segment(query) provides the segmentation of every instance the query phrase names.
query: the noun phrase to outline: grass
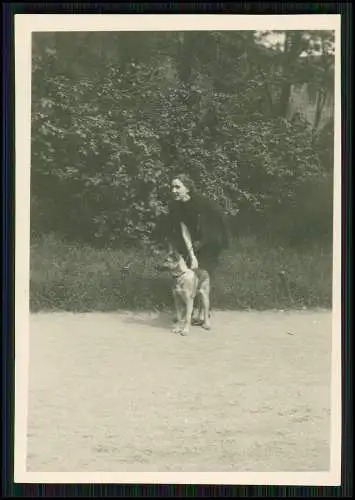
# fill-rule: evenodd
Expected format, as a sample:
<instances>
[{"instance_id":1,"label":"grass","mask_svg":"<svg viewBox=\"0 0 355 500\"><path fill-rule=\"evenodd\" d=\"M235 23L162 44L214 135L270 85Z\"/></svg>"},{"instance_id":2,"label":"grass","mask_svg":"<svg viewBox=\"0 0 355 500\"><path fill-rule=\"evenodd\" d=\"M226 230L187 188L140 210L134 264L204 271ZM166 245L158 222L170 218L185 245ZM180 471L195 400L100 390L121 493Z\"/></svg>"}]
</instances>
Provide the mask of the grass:
<instances>
[{"instance_id":1,"label":"grass","mask_svg":"<svg viewBox=\"0 0 355 500\"><path fill-rule=\"evenodd\" d=\"M32 311L50 310L81 311L147 310L156 309L165 310L171 308L170 275L156 271L157 258L140 248L125 250L99 250L86 245L69 244L52 235L31 242L30 306ZM325 249L315 244L306 250L299 250L277 246L259 242L254 238L242 238L233 242L232 246L223 255L215 277L213 297L213 305L215 309L236 310L251 309L260 310L281 308L318 307L331 308L332 284L332 248ZM280 271L283 271L287 285L287 290L280 279ZM131 263L129 270L125 272L124 265Z\"/></svg>"}]
</instances>

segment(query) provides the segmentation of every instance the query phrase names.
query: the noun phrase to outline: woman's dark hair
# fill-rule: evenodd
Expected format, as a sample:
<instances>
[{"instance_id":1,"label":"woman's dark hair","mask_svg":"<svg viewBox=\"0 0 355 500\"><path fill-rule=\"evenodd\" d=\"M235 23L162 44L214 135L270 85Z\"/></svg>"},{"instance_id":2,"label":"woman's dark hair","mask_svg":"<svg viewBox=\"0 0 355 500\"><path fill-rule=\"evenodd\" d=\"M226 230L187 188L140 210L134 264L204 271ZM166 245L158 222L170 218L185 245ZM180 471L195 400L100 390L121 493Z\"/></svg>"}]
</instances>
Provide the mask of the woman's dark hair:
<instances>
[{"instance_id":1,"label":"woman's dark hair","mask_svg":"<svg viewBox=\"0 0 355 500\"><path fill-rule=\"evenodd\" d=\"M182 173L180 174L175 175L172 177L172 181L176 179L180 180L188 189L190 193L192 193L196 191L195 185L193 181L187 174Z\"/></svg>"}]
</instances>

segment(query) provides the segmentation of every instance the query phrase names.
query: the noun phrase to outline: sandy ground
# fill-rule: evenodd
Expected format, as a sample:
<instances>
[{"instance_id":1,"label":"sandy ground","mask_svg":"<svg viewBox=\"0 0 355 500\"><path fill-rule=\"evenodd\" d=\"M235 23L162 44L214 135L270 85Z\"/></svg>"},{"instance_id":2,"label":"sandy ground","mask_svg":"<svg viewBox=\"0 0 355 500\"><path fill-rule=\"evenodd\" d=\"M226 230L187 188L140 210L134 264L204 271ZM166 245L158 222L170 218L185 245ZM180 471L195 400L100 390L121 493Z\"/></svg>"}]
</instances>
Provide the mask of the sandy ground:
<instances>
[{"instance_id":1,"label":"sandy ground","mask_svg":"<svg viewBox=\"0 0 355 500\"><path fill-rule=\"evenodd\" d=\"M330 465L330 396L331 312L214 312L211 332L194 326L189 337L171 334L171 318L165 315L124 313L100 314L43 313L31 315L30 366L28 421L28 470L57 472L182 471L256 471L326 471Z\"/></svg>"}]
</instances>

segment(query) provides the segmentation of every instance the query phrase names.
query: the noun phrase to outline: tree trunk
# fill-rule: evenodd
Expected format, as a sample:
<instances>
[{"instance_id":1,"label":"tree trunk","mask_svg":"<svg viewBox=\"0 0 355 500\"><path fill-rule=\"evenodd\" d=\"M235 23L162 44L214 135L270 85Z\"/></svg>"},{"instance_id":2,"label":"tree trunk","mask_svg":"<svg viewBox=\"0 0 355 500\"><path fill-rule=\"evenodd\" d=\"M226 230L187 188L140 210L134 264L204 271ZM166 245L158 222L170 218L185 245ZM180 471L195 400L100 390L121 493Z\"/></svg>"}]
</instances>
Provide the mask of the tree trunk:
<instances>
[{"instance_id":1,"label":"tree trunk","mask_svg":"<svg viewBox=\"0 0 355 500\"><path fill-rule=\"evenodd\" d=\"M179 35L179 40L177 60L177 69L180 81L185 85L189 85L191 78L193 63L194 34L192 33L185 34L184 32Z\"/></svg>"},{"instance_id":2,"label":"tree trunk","mask_svg":"<svg viewBox=\"0 0 355 500\"><path fill-rule=\"evenodd\" d=\"M289 113L291 93L293 81L293 74L296 61L302 51L301 45L302 35L300 31L290 32L285 32L284 55L284 62L282 70L283 76L283 83L281 89L278 108L278 116L285 118L287 118Z\"/></svg>"},{"instance_id":3,"label":"tree trunk","mask_svg":"<svg viewBox=\"0 0 355 500\"><path fill-rule=\"evenodd\" d=\"M285 118L287 118L287 117L289 113L290 102L291 92L291 83L289 82L285 82L281 90L280 100L279 101L278 116Z\"/></svg>"},{"instance_id":4,"label":"tree trunk","mask_svg":"<svg viewBox=\"0 0 355 500\"><path fill-rule=\"evenodd\" d=\"M322 114L326 100L326 94L324 91L320 90L318 93L317 98L316 110L315 114L314 127L313 125L314 132L316 132L319 126Z\"/></svg>"}]
</instances>

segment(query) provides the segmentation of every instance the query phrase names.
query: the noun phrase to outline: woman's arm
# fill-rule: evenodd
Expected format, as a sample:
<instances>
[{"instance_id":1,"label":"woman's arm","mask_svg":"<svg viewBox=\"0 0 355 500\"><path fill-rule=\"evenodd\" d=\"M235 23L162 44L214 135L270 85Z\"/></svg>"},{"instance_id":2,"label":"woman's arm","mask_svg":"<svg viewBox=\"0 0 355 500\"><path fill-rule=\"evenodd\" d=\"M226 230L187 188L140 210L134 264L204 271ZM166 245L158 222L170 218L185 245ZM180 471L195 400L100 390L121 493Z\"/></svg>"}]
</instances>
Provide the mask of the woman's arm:
<instances>
[{"instance_id":1,"label":"woman's arm","mask_svg":"<svg viewBox=\"0 0 355 500\"><path fill-rule=\"evenodd\" d=\"M190 258L191 264L191 269L195 269L198 267L198 263L194 250L190 233L186 225L182 222L181 223L182 235L185 242L188 253Z\"/></svg>"}]
</instances>

